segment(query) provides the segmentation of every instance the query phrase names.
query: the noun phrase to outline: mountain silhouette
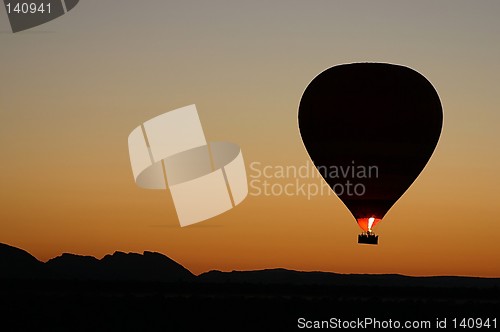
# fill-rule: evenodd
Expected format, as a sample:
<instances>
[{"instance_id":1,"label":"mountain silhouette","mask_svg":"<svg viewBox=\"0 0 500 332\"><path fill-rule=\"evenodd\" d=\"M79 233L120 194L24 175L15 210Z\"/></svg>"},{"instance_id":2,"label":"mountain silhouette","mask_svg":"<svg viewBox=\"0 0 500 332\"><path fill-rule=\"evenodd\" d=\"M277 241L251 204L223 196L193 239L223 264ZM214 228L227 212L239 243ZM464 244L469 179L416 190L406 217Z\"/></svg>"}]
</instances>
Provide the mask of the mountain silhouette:
<instances>
[{"instance_id":1,"label":"mountain silhouette","mask_svg":"<svg viewBox=\"0 0 500 332\"><path fill-rule=\"evenodd\" d=\"M100 259L66 253L43 263L25 251L0 243L0 315L2 319L2 330L11 331L199 331L213 328L219 331L297 331L297 319L301 317L324 320L337 317L343 320L354 320L365 317L405 321L411 319L436 321L436 317L448 317L448 322L457 317L496 317L500 309L500 278L446 277L411 277L393 274L381 275L341 274L325 272L304 272L281 269L224 272L212 271L195 276L182 266L163 254L145 251L143 254L116 252Z\"/></svg>"},{"instance_id":2,"label":"mountain silhouette","mask_svg":"<svg viewBox=\"0 0 500 332\"><path fill-rule=\"evenodd\" d=\"M106 255L101 261L105 278L116 280L154 281L166 281L170 282L175 281L188 280L195 276L190 271L166 256L159 253L146 251L145 250L144 254L116 252L112 255Z\"/></svg>"},{"instance_id":3,"label":"mountain silhouette","mask_svg":"<svg viewBox=\"0 0 500 332\"><path fill-rule=\"evenodd\" d=\"M142 254L134 253L126 253L118 251L111 255L107 255L100 259L90 256L83 256L66 253L52 259L45 263L41 262L26 251L4 244L0 244L0 279L36 279L94 281L182 282L188 281L205 284L281 285L304 286L310 285L331 286L409 287L472 288L500 288L500 278L459 277L455 276L413 277L394 274L342 274L327 272L310 272L296 271L278 268L274 269L247 271L234 271L230 272L210 271L196 276L183 266L166 256L160 253L146 251Z\"/></svg>"},{"instance_id":4,"label":"mountain silhouette","mask_svg":"<svg viewBox=\"0 0 500 332\"><path fill-rule=\"evenodd\" d=\"M146 251L142 254L117 252L111 255L107 255L100 260L91 256L83 256L65 253L44 263L40 262L26 251L4 244L0 244L0 278L7 279L46 279L79 280L124 281L148 281L173 282L190 280L195 277L190 271L166 256L159 253Z\"/></svg>"},{"instance_id":5,"label":"mountain silhouette","mask_svg":"<svg viewBox=\"0 0 500 332\"><path fill-rule=\"evenodd\" d=\"M44 268L44 264L36 259L36 258L24 250L0 243L0 278L21 278L26 279L43 277Z\"/></svg>"},{"instance_id":6,"label":"mountain silhouette","mask_svg":"<svg viewBox=\"0 0 500 332\"><path fill-rule=\"evenodd\" d=\"M83 256L65 253L60 256L54 258L50 260L45 264L50 273L51 276L66 279L78 279L82 280L101 279L103 276L102 268L100 260L92 256Z\"/></svg>"},{"instance_id":7,"label":"mountain silhouette","mask_svg":"<svg viewBox=\"0 0 500 332\"><path fill-rule=\"evenodd\" d=\"M366 286L389 287L442 287L447 288L462 287L487 288L496 287L500 288L500 278L487 278L471 277L449 276L415 277L393 274L342 274L327 272L305 272L282 269L268 269L264 270L222 272L220 271L210 271L197 276L200 280L212 283L261 284L315 285L334 286Z\"/></svg>"}]
</instances>

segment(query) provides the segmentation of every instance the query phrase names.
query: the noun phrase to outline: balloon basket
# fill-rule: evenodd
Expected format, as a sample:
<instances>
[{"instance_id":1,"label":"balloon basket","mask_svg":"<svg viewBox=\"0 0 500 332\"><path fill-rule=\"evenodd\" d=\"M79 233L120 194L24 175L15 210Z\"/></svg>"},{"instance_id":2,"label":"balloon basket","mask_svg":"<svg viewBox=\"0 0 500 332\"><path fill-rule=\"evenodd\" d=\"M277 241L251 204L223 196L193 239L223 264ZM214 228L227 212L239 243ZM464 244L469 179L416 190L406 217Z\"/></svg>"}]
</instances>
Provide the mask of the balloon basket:
<instances>
[{"instance_id":1,"label":"balloon basket","mask_svg":"<svg viewBox=\"0 0 500 332\"><path fill-rule=\"evenodd\" d=\"M358 235L358 244L367 244L378 245L378 235L376 235L372 233L371 234L367 233L363 233Z\"/></svg>"}]
</instances>

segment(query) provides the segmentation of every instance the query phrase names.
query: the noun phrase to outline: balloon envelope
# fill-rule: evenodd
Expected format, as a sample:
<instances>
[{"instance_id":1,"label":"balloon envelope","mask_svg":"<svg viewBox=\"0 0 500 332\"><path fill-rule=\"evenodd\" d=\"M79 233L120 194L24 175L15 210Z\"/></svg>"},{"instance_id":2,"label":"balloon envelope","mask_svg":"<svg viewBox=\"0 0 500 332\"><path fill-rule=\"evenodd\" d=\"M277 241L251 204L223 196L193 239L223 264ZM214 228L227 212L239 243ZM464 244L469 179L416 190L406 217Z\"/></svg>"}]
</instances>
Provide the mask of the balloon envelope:
<instances>
[{"instance_id":1,"label":"balloon envelope","mask_svg":"<svg viewBox=\"0 0 500 332\"><path fill-rule=\"evenodd\" d=\"M314 164L327 182L351 212L363 230L368 231L377 224L414 181L427 163L435 148L441 132L443 116L439 96L429 81L419 73L404 66L381 63L356 63L335 66L326 70L313 79L304 92L300 102L298 115L299 129L304 144Z\"/></svg>"}]
</instances>

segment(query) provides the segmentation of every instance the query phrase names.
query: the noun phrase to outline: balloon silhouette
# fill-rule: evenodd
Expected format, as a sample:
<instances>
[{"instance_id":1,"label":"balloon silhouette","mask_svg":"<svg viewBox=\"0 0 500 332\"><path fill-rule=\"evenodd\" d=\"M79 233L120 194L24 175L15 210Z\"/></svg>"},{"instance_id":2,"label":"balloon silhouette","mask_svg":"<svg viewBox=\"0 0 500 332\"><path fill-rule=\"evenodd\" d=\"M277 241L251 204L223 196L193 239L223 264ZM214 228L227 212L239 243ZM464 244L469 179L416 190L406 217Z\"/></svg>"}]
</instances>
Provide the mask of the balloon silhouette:
<instances>
[{"instance_id":1,"label":"balloon silhouette","mask_svg":"<svg viewBox=\"0 0 500 332\"><path fill-rule=\"evenodd\" d=\"M429 81L419 73L404 66L381 63L355 63L335 66L324 71L312 80L304 92L300 102L298 116L299 129L304 144L314 164L325 180L350 211L364 232L358 238L359 243L378 244L378 238L372 231L373 227L382 220L394 203L399 199L418 176L432 155L441 133L443 116L439 96Z\"/></svg>"}]
</instances>

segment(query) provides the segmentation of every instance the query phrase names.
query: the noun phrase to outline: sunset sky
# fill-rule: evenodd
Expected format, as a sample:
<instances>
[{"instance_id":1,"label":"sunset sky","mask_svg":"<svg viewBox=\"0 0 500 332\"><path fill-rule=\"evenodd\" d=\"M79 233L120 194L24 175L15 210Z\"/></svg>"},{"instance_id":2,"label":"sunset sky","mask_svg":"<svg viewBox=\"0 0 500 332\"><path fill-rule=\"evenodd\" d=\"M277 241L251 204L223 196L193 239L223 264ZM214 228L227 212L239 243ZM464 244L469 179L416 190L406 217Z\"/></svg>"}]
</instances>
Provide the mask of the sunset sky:
<instances>
[{"instance_id":1,"label":"sunset sky","mask_svg":"<svg viewBox=\"0 0 500 332\"><path fill-rule=\"evenodd\" d=\"M422 1L416 2L372 1L184 1L82 0L70 13L34 29L12 34L4 8L0 8L0 242L27 250L43 262L64 252L100 257L118 250L128 252L156 251L164 253L196 274L215 269L227 271L283 267L288 269L329 271L343 273L396 273L410 275L460 275L500 277L500 19L500 1ZM357 245L357 234L361 231L349 211L337 197L327 194L313 197L256 195L252 187L246 201L224 214L190 227L180 228L169 191L145 190L134 185L126 138L135 127L159 114L195 103L208 141L231 141L241 146L249 178L256 175L255 167L304 166L309 160L297 127L298 104L306 86L317 74L334 65L355 62L385 62L409 66L424 75L438 91L444 110L443 130L437 148L423 172L375 229L380 238L378 246ZM295 178L267 179L273 183L296 182ZM322 180L316 177L299 180L320 186Z\"/></svg>"}]
</instances>

